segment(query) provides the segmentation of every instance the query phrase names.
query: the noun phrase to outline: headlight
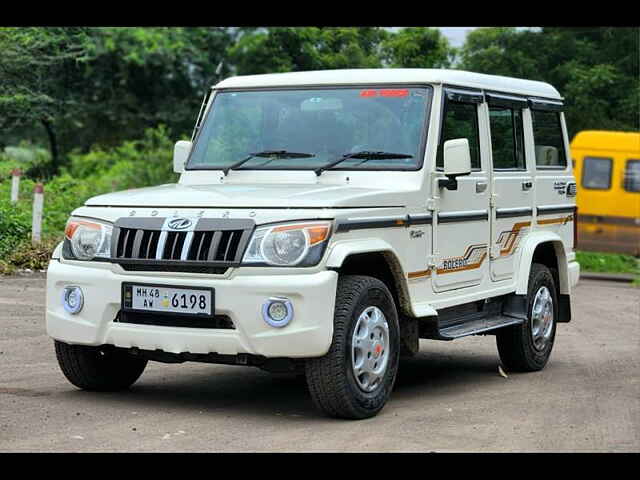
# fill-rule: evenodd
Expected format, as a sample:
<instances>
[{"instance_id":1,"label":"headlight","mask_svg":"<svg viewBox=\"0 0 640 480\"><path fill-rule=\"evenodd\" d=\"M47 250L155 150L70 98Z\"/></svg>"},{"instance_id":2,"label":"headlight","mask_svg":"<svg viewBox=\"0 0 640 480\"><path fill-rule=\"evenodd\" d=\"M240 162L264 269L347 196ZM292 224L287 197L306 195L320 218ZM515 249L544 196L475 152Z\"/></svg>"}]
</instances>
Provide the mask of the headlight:
<instances>
[{"instance_id":1,"label":"headlight","mask_svg":"<svg viewBox=\"0 0 640 480\"><path fill-rule=\"evenodd\" d=\"M326 221L322 222L301 222L293 224L283 224L256 228L243 259L243 264L263 264L278 266L313 266L319 262L325 249L331 228L331 222Z\"/></svg>"},{"instance_id":2,"label":"headlight","mask_svg":"<svg viewBox=\"0 0 640 480\"><path fill-rule=\"evenodd\" d=\"M63 246L63 257L69 259L83 260L102 259L108 259L111 255L110 251L112 231L113 227L109 224L96 221L74 218L72 217L67 223L65 230L65 238Z\"/></svg>"}]
</instances>

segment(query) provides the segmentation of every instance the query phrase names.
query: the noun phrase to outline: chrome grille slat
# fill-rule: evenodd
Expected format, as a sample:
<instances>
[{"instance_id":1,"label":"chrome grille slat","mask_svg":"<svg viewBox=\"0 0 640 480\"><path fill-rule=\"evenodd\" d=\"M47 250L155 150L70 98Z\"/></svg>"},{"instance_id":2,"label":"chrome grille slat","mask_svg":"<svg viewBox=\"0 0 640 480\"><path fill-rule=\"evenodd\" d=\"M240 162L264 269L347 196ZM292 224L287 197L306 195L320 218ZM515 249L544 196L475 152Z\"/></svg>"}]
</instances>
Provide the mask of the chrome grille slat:
<instances>
[{"instance_id":1,"label":"chrome grille slat","mask_svg":"<svg viewBox=\"0 0 640 480\"><path fill-rule=\"evenodd\" d=\"M208 251L207 261L212 261L216 260L217 252L219 243L222 236L222 232L218 231L216 231L213 235L213 237L211 243L209 247L209 253Z\"/></svg>"},{"instance_id":2,"label":"chrome grille slat","mask_svg":"<svg viewBox=\"0 0 640 480\"><path fill-rule=\"evenodd\" d=\"M162 257L168 233L167 231L161 231L160 234L156 251L156 257L155 255L156 260L162 260Z\"/></svg>"},{"instance_id":3,"label":"chrome grille slat","mask_svg":"<svg viewBox=\"0 0 640 480\"><path fill-rule=\"evenodd\" d=\"M229 260L228 255L230 248L232 244L235 233L236 232L231 231L229 235L229 236L223 259L226 261Z\"/></svg>"},{"instance_id":4,"label":"chrome grille slat","mask_svg":"<svg viewBox=\"0 0 640 480\"><path fill-rule=\"evenodd\" d=\"M135 257L142 258L141 253L140 251L142 238L144 234L144 230L137 230L135 233L133 243L132 252L132 256L137 256Z\"/></svg>"},{"instance_id":5,"label":"chrome grille slat","mask_svg":"<svg viewBox=\"0 0 640 480\"><path fill-rule=\"evenodd\" d=\"M135 266L137 271L144 271L146 265L150 271L160 271L164 268L168 271L179 269L186 271L212 271L238 265L250 238L254 225L253 220L231 219L200 219L180 230L167 225L176 217L164 218L146 218L124 217L115 222L112 243L112 261L131 269Z\"/></svg>"},{"instance_id":6,"label":"chrome grille slat","mask_svg":"<svg viewBox=\"0 0 640 480\"><path fill-rule=\"evenodd\" d=\"M187 260L189 251L193 240L194 233L194 231L187 232L184 240L181 252L180 259L181 261Z\"/></svg>"}]
</instances>

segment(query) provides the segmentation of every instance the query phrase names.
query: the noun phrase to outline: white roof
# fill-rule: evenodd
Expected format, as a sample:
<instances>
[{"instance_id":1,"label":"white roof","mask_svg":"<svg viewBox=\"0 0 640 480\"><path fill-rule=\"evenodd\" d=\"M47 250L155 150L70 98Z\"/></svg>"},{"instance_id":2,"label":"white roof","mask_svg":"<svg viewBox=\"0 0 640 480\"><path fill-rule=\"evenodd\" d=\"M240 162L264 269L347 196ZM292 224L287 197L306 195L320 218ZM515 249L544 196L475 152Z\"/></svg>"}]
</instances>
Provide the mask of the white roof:
<instances>
[{"instance_id":1,"label":"white roof","mask_svg":"<svg viewBox=\"0 0 640 480\"><path fill-rule=\"evenodd\" d=\"M230 77L218 83L212 88L237 88L336 85L390 83L399 84L444 84L463 87L471 87L502 92L556 99L562 98L557 90L548 83L494 75L481 74L459 70L433 69L354 69L295 72L240 76Z\"/></svg>"}]
</instances>

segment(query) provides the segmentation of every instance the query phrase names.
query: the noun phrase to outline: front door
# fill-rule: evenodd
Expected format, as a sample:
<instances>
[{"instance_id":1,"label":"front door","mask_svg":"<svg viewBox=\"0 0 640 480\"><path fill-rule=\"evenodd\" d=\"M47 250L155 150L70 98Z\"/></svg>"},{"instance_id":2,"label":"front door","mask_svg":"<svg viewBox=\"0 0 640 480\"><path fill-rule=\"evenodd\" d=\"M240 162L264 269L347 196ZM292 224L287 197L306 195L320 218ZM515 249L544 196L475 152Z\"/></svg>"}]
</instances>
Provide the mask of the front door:
<instances>
[{"instance_id":1,"label":"front door","mask_svg":"<svg viewBox=\"0 0 640 480\"><path fill-rule=\"evenodd\" d=\"M446 89L442 128L435 169L443 171L443 159L442 146L447 139L467 138L470 146L472 173L467 176L457 177L457 190L437 189L437 218L434 218L435 237L434 254L436 267L433 279L433 288L437 292L474 286L479 284L488 271L488 250L489 228L488 214L490 193L487 142L480 139L486 138L486 122L480 121L479 111L483 111L483 96L481 92L462 91Z\"/></svg>"}]
</instances>

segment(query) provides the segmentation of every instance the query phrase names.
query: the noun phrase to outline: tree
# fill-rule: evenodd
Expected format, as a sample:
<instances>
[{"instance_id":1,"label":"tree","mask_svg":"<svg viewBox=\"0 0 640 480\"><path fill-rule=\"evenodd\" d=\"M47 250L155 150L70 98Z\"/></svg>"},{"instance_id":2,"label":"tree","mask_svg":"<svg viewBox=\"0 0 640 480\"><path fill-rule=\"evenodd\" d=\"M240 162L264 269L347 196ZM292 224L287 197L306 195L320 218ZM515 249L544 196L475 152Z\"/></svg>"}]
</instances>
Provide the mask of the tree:
<instances>
[{"instance_id":1,"label":"tree","mask_svg":"<svg viewBox=\"0 0 640 480\"><path fill-rule=\"evenodd\" d=\"M229 48L228 55L237 75L281 72L349 68L381 67L380 45L389 33L379 27L331 28L304 27L300 28L280 27L265 29L245 29L236 44Z\"/></svg>"},{"instance_id":2,"label":"tree","mask_svg":"<svg viewBox=\"0 0 640 480\"><path fill-rule=\"evenodd\" d=\"M81 126L90 133L77 145L85 151L95 143L105 146L114 146L126 139L140 138L145 129L156 127L161 124L167 125L174 135L183 135L191 132L203 95L208 88L229 73L230 65L223 61L220 72L216 72L217 67L225 58L225 51L234 38L233 32L226 28L133 28L112 27L91 29L84 77L87 87L86 111Z\"/></svg>"},{"instance_id":3,"label":"tree","mask_svg":"<svg viewBox=\"0 0 640 480\"><path fill-rule=\"evenodd\" d=\"M71 149L86 151L94 144L107 147L119 144L124 140L140 138L146 129L164 124L178 137L190 133L204 92L222 76L229 74L229 63L222 63L220 72L216 72L234 35L233 29L224 28L66 28L1 28L0 33L0 122L2 138L14 138L19 130L20 138L40 136L33 127L35 123L41 124L48 139L52 156L51 173L55 173Z\"/></svg>"},{"instance_id":4,"label":"tree","mask_svg":"<svg viewBox=\"0 0 640 480\"><path fill-rule=\"evenodd\" d=\"M423 27L405 28L396 33L389 35L382 43L383 56L387 65L396 68L446 68L450 66L456 51L438 29Z\"/></svg>"},{"instance_id":5,"label":"tree","mask_svg":"<svg viewBox=\"0 0 640 480\"><path fill-rule=\"evenodd\" d=\"M80 77L79 63L86 52L87 29L80 28L0 28L0 112L0 129L5 130L28 126L38 123L44 128L49 142L52 160L52 170L55 172L59 166L60 158L57 129L60 124L66 121L73 121L79 110L83 108L83 103L78 96Z\"/></svg>"},{"instance_id":6,"label":"tree","mask_svg":"<svg viewBox=\"0 0 640 480\"><path fill-rule=\"evenodd\" d=\"M476 72L539 80L552 84L565 98L565 109L570 137L579 131L587 129L626 130L638 130L640 116L640 72L639 68L640 44L640 30L636 28L566 28L546 27L537 31L508 28L484 28L475 30L469 34L462 50L460 68Z\"/></svg>"}]
</instances>

